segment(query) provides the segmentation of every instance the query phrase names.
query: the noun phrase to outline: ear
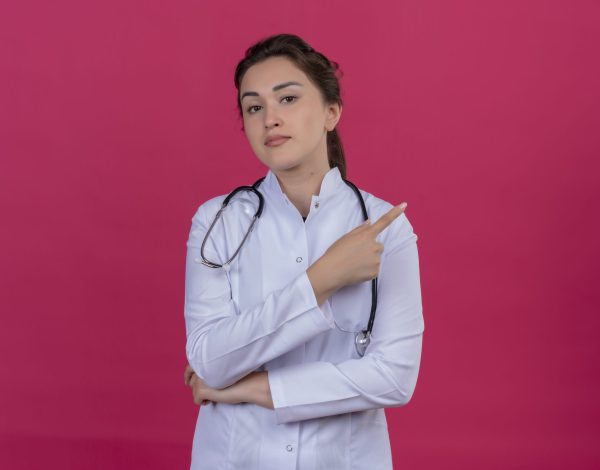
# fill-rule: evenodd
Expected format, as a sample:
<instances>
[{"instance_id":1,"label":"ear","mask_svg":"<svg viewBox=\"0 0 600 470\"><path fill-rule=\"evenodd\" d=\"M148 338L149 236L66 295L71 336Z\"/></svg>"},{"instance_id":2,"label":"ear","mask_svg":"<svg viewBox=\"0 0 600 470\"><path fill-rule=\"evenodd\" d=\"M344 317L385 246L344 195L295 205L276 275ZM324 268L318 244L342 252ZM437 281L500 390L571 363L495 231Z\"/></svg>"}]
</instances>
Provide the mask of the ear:
<instances>
[{"instance_id":1,"label":"ear","mask_svg":"<svg viewBox=\"0 0 600 470\"><path fill-rule=\"evenodd\" d=\"M326 111L327 115L325 125L327 131L333 131L335 128L341 116L342 110L342 106L337 103L333 103L335 104L328 105Z\"/></svg>"}]
</instances>

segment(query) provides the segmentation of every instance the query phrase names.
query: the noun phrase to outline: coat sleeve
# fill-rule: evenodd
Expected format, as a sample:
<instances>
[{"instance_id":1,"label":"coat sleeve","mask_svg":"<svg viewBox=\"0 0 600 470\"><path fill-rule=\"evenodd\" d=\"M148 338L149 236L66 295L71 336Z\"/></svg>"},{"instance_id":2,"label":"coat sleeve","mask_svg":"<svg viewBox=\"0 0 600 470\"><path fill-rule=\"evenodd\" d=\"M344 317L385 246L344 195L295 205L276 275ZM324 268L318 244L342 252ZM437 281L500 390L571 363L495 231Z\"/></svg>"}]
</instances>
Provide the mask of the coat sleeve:
<instances>
[{"instance_id":1,"label":"coat sleeve","mask_svg":"<svg viewBox=\"0 0 600 470\"><path fill-rule=\"evenodd\" d=\"M202 204L192 219L192 224L187 243L184 312L186 331L186 356L191 367L206 384L213 388L224 388L236 382L265 363L297 347L318 334L335 327L328 302L318 306L316 297L306 271L299 275L284 287L269 294L263 303L245 311L236 312L232 299L231 287L225 269L208 267L196 261L200 256L200 248L210 223L208 217L210 211L210 222L217 209L214 199ZM222 259L211 234L203 251L208 259L216 261Z\"/></svg>"},{"instance_id":2,"label":"coat sleeve","mask_svg":"<svg viewBox=\"0 0 600 470\"><path fill-rule=\"evenodd\" d=\"M424 326L421 297L417 239L407 218L403 213L383 231L391 230L384 246L378 279L378 300L375 320L370 343L363 357L336 363L321 361L296 364L269 370L268 377L276 418L278 424L376 408L402 406L407 404L413 395L419 370Z\"/></svg>"}]
</instances>

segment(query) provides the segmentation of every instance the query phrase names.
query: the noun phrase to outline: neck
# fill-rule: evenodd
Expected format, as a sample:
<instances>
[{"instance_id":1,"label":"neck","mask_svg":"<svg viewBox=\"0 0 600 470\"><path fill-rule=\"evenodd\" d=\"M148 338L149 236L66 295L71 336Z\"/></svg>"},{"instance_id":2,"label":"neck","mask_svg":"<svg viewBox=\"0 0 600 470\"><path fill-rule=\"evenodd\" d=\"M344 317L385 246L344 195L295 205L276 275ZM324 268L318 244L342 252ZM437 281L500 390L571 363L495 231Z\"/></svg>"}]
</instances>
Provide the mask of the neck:
<instances>
[{"instance_id":1,"label":"neck","mask_svg":"<svg viewBox=\"0 0 600 470\"><path fill-rule=\"evenodd\" d=\"M331 169L327 160L324 164L317 167L309 168L296 168L291 171L279 171L275 174L283 191L289 199L299 211L303 217L307 217L310 210L310 206L313 195L319 195L322 182L325 174Z\"/></svg>"}]
</instances>

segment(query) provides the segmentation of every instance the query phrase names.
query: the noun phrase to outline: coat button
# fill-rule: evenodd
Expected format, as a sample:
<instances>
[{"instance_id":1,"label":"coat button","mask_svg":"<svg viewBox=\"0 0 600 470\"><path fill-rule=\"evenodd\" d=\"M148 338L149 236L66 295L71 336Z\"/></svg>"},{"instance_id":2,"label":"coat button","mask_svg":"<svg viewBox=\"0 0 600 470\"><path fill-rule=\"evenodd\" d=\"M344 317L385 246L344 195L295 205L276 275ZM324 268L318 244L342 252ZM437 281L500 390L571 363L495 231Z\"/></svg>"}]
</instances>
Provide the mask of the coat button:
<instances>
[{"instance_id":1,"label":"coat button","mask_svg":"<svg viewBox=\"0 0 600 470\"><path fill-rule=\"evenodd\" d=\"M319 201L315 202L315 203L314 207L317 208L319 207Z\"/></svg>"},{"instance_id":2,"label":"coat button","mask_svg":"<svg viewBox=\"0 0 600 470\"><path fill-rule=\"evenodd\" d=\"M287 445L286 448L287 451L290 452L293 450L293 446L291 445Z\"/></svg>"},{"instance_id":3,"label":"coat button","mask_svg":"<svg viewBox=\"0 0 600 470\"><path fill-rule=\"evenodd\" d=\"M296 262L298 263L302 262L303 258L301 257L297 257Z\"/></svg>"}]
</instances>

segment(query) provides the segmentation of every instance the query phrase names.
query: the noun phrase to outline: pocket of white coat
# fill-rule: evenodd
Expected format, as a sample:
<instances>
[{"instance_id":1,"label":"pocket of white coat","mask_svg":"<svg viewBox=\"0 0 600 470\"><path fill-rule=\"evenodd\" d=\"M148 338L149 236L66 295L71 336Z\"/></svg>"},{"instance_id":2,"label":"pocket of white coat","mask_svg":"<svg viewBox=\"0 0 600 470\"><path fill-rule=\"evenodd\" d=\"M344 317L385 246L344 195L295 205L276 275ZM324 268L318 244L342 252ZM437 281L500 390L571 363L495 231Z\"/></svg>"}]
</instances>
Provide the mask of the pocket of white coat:
<instances>
[{"instance_id":1,"label":"pocket of white coat","mask_svg":"<svg viewBox=\"0 0 600 470\"><path fill-rule=\"evenodd\" d=\"M367 328L371 310L371 301L372 297L371 280L357 284L344 286L336 291L330 298L332 311L335 322L339 329L348 332L357 332Z\"/></svg>"}]
</instances>

